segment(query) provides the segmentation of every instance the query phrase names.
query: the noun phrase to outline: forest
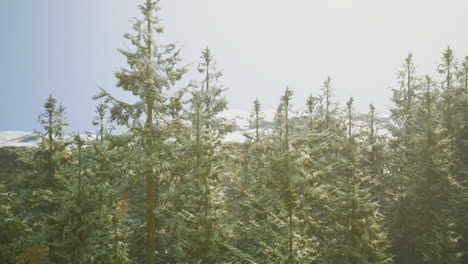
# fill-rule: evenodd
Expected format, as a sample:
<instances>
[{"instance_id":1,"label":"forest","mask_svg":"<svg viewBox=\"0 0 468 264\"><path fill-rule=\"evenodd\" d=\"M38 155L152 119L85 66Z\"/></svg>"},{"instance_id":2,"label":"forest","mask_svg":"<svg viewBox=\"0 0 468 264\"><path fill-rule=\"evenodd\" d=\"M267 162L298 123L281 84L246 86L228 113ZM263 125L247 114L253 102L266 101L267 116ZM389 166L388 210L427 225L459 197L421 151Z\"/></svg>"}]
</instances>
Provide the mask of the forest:
<instances>
[{"instance_id":1,"label":"forest","mask_svg":"<svg viewBox=\"0 0 468 264\"><path fill-rule=\"evenodd\" d=\"M247 263L330 263L345 264L426 263L439 264L468 263L468 57L456 58L450 47L441 52L437 77L418 72L413 54L403 54L397 78L400 86L392 88L391 126L384 129L378 116L379 109L371 103L368 113L357 113L352 98L343 103L336 100L334 83L331 78L324 80L319 94L308 97L302 111L292 102L293 90L288 87L278 97L279 101L273 122L265 122L261 98L252 101L249 129L243 132L244 142L225 142L225 135L237 129L235 124L218 116L228 106L221 71L217 66L214 54L208 47L200 52L199 65L181 66L180 49L174 44L161 44L158 37L165 32L158 17L159 1L147 0L140 6L140 18L134 21L133 32L125 35L130 48L117 50L126 58L127 66L115 72L118 87L138 99L133 103L124 102L102 88L94 98L96 105L95 116L88 119L97 128L95 133L69 133L65 107L51 95L44 104L39 120L43 129L35 133L40 140L36 147L0 147L0 263L103 263ZM188 86L175 90L174 86L185 78L189 67L195 67L200 78L190 81ZM125 128L123 133L110 132L117 127Z\"/></svg>"}]
</instances>

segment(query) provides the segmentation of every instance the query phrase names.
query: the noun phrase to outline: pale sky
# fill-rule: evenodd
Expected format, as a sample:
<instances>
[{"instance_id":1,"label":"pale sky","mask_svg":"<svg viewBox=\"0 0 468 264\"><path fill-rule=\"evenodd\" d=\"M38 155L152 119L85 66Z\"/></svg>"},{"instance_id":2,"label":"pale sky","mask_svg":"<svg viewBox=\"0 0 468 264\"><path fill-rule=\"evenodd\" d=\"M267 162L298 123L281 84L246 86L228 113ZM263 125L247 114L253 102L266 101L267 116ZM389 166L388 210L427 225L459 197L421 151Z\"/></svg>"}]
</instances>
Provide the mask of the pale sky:
<instances>
[{"instance_id":1,"label":"pale sky","mask_svg":"<svg viewBox=\"0 0 468 264\"><path fill-rule=\"evenodd\" d=\"M350 96L354 97L358 111L367 111L369 103L375 103L378 112L387 113L392 106L390 87L396 86L396 74L408 53L413 52L419 75L430 74L437 79L441 77L435 71L444 50L449 44L459 60L468 55L468 1L460 0L244 0L161 0L161 15L166 32L160 37L163 42L176 42L181 49L184 63L195 63L191 71L179 85L184 85L192 78L198 77L195 69L202 49L207 46L211 48L224 75L221 81L228 89L229 109L250 110L253 100L258 96L265 109L275 108L286 85L295 91L294 104L297 108L304 106L307 95L319 93L323 80L331 76L338 99L343 102ZM90 98L98 92L99 85L125 100L130 97L116 88L114 73L126 63L116 49L125 47L124 32L131 32L130 18L139 16L136 5L144 0L82 0L78 1L50 0L0 0L0 130L27 130L40 129L37 119L47 95L51 94L67 107L70 126L69 131L94 131L91 122L96 102Z\"/></svg>"}]
</instances>

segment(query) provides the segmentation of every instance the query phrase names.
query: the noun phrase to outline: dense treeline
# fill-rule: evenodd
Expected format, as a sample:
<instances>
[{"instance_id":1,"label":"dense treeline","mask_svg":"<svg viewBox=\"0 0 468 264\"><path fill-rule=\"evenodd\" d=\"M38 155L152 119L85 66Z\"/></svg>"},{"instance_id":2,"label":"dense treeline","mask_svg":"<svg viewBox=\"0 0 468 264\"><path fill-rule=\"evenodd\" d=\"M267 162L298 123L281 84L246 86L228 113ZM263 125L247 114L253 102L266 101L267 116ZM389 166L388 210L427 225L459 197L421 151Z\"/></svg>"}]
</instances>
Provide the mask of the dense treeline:
<instances>
[{"instance_id":1,"label":"dense treeline","mask_svg":"<svg viewBox=\"0 0 468 264\"><path fill-rule=\"evenodd\" d=\"M36 133L41 139L39 145L31 149L0 148L1 167L0 202L0 263L350 263L460 263L468 245L468 56L457 62L450 47L444 51L438 69L440 76L424 76L418 73L410 53L404 61L398 76L401 85L393 90L391 117L394 125L389 134L381 134L375 107L371 104L366 122L358 122L351 97L344 106L335 100L332 79L325 80L319 93L306 99L305 112L295 112L292 100L293 90L286 88L280 99L273 126L263 126L261 101L257 99L253 102L250 130L245 132L245 142L225 143L224 136L234 129L232 124L216 116L228 107L220 71L209 48L202 50L198 68L200 79L190 81L188 86L174 92L170 89L183 78L188 68L180 65L179 51L174 44L160 45L157 36L164 32L157 17L158 1L147 0L140 8L143 17L134 21L134 33L124 35L134 47L121 51L129 65L116 73L118 87L133 94L139 100L131 104L119 100L103 89L94 99L99 101L93 121L98 131L94 134L68 136L66 110L51 96L46 100L40 121L45 131ZM125 126L128 132L118 135L109 133L116 126Z\"/></svg>"}]
</instances>

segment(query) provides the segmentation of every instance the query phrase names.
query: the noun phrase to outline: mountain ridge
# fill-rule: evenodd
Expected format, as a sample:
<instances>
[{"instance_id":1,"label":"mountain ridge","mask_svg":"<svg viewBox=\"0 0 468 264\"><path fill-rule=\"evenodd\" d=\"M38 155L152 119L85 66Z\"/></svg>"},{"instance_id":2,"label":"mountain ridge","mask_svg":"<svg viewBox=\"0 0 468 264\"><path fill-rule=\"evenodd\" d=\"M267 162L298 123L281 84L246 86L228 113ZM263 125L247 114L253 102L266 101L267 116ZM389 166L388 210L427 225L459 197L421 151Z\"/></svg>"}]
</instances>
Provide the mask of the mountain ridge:
<instances>
[{"instance_id":1,"label":"mountain ridge","mask_svg":"<svg viewBox=\"0 0 468 264\"><path fill-rule=\"evenodd\" d=\"M218 118L227 122L230 122L234 124L234 129L225 136L224 142L229 143L237 142L241 143L246 140L245 133L252 132L254 128L251 116L251 112L235 109L228 109L219 114ZM0 147L34 147L39 143L40 139L36 137L32 131L0 131ZM378 129L380 130L380 134L390 135L390 131L395 127L390 118L386 116L377 115L376 120ZM277 110L269 109L261 112L261 117L260 128L265 129L272 128L274 125L274 118ZM367 120L369 114L365 113L357 113L356 116L357 125L363 126ZM301 116L298 111L296 116Z\"/></svg>"}]
</instances>

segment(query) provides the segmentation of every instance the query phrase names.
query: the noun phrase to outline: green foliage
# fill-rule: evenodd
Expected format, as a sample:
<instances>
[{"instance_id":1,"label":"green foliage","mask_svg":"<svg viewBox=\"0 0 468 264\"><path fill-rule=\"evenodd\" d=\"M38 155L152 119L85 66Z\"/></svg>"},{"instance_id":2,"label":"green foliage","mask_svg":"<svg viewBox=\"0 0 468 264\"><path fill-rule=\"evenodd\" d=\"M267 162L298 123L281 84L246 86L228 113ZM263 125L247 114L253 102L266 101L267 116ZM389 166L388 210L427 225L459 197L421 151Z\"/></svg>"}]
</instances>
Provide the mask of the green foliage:
<instances>
[{"instance_id":1,"label":"green foliage","mask_svg":"<svg viewBox=\"0 0 468 264\"><path fill-rule=\"evenodd\" d=\"M0 184L0 262L5 264L16 263L16 256L20 254L22 247L24 246L25 240L28 236L31 230L25 221L19 217L19 216L15 211L15 207L17 207L17 196L15 193L7 191L6 185Z\"/></svg>"},{"instance_id":2,"label":"green foliage","mask_svg":"<svg viewBox=\"0 0 468 264\"><path fill-rule=\"evenodd\" d=\"M434 229L428 236L425 242L424 259L424 263L431 263L444 264L459 263L460 256L457 252L458 241L460 237L456 235L454 229L455 225L448 216L445 211L441 211L440 215L436 216Z\"/></svg>"},{"instance_id":3,"label":"green foliage","mask_svg":"<svg viewBox=\"0 0 468 264\"><path fill-rule=\"evenodd\" d=\"M256 99L253 104L249 130L243 131L246 142L226 143L225 136L234 126L218 117L227 107L226 90L220 83L222 75L209 48L203 49L197 69L201 78L172 93L168 93L189 69L180 66L180 52L174 44L162 44L158 1L146 0L139 7L142 17L133 21L133 33L124 35L132 47L120 51L127 59L127 66L116 73L118 87L133 94L137 102L129 103L119 100L103 89L94 99L104 99L97 107L93 124L99 128L96 135L66 135L65 109L50 95L39 118L44 132L36 132L41 141L35 149L0 148L0 263L27 262L25 254L39 248L41 252L33 253L32 259L39 260L42 253L47 263L318 263L458 263L467 246L468 104L468 56L459 65L450 47L444 51L438 71L444 77L441 83L417 75L412 54L407 55L398 74L399 87L393 90L392 128L391 135L380 134L375 107L371 104L369 116L359 119L353 109L353 97L343 107L335 100L331 77L324 81L320 95L307 97L304 113L293 112L293 91L287 87L280 99L273 125L265 128L260 100ZM119 135L110 133L117 124L129 130Z\"/></svg>"}]
</instances>

